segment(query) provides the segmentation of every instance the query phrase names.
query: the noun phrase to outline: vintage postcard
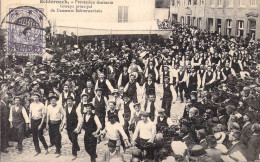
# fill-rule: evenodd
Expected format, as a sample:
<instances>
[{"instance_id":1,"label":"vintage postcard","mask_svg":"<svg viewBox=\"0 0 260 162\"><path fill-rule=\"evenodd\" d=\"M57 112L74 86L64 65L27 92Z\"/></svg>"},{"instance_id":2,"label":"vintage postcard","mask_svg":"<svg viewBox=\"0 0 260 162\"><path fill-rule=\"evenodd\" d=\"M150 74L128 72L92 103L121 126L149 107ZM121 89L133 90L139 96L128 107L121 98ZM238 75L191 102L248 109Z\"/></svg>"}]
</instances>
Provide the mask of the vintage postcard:
<instances>
[{"instance_id":1,"label":"vintage postcard","mask_svg":"<svg viewBox=\"0 0 260 162\"><path fill-rule=\"evenodd\" d=\"M164 162L185 161L190 162L212 161L216 162L259 161L260 157L260 36L260 0L255 0L0 0L0 119L1 137L0 144L1 149L0 159L4 162L70 161L113 162Z\"/></svg>"}]
</instances>

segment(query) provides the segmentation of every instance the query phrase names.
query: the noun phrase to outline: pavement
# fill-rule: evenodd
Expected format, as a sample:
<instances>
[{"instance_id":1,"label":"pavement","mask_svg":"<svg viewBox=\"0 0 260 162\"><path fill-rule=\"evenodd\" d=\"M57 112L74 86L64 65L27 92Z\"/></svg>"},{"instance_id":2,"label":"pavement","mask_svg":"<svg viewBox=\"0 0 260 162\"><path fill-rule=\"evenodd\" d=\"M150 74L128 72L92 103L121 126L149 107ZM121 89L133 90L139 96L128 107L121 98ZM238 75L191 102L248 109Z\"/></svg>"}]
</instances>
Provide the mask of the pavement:
<instances>
[{"instance_id":1,"label":"pavement","mask_svg":"<svg viewBox=\"0 0 260 162\"><path fill-rule=\"evenodd\" d=\"M17 143L13 141L13 146L8 148L9 153L1 153L0 157L0 161L3 162L58 162L65 162L69 161L71 162L73 158L71 149L72 145L68 138L67 132L68 131L64 130L61 132L62 138L62 143L61 156L58 158L56 158L55 150L55 146L49 148L49 153L48 155L44 155L44 149L40 141L40 146L42 150L42 153L35 157L33 156L36 154L33 142L32 137L24 139L23 143L23 147L24 149L22 154L18 154L18 150L16 149ZM78 137L79 144L80 148L77 159L73 161L75 162L86 162L90 161L90 157L86 152L84 149L84 131L82 131L82 132ZM182 114L184 109L185 103L181 103L178 101L172 105L171 112L171 116L172 120L177 120ZM97 162L101 162L105 152L106 151L108 150L107 144L106 146L107 141L100 141L102 142L97 145L97 156L98 154ZM130 161L132 150L135 148L131 148L127 149L125 153L123 153L124 158L126 162ZM47 144L50 144L49 140L48 131L45 130L44 134ZM162 104L158 96L156 102L160 102L158 105Z\"/></svg>"}]
</instances>

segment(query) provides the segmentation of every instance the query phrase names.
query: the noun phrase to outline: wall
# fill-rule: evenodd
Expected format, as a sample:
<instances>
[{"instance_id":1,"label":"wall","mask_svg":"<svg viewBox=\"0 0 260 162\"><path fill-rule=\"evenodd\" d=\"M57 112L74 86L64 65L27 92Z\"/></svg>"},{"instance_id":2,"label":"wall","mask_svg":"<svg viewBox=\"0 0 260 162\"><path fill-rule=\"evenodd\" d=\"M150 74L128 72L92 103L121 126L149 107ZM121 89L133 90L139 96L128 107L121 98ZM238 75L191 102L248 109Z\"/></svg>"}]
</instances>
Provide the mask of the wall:
<instances>
[{"instance_id":1,"label":"wall","mask_svg":"<svg viewBox=\"0 0 260 162\"><path fill-rule=\"evenodd\" d=\"M155 20L160 19L158 20L163 21L165 19L169 20L168 19L169 15L169 8L156 8L155 11Z\"/></svg>"}]
</instances>

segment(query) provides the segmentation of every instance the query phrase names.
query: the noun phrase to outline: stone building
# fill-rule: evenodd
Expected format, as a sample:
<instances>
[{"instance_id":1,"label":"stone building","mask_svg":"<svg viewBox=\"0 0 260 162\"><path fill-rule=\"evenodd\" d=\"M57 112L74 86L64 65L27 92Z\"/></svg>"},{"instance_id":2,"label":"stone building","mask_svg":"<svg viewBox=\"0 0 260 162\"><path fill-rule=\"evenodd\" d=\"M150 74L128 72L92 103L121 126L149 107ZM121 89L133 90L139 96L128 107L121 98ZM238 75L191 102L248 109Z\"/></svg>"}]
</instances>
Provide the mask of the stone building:
<instances>
[{"instance_id":1,"label":"stone building","mask_svg":"<svg viewBox=\"0 0 260 162\"><path fill-rule=\"evenodd\" d=\"M248 34L256 39L260 39L260 17L259 12L260 0L171 0L170 9L170 15L173 22L178 22L182 24L186 24L200 28L198 29L206 30L212 32L218 32L219 34L226 35L246 37Z\"/></svg>"}]
</instances>

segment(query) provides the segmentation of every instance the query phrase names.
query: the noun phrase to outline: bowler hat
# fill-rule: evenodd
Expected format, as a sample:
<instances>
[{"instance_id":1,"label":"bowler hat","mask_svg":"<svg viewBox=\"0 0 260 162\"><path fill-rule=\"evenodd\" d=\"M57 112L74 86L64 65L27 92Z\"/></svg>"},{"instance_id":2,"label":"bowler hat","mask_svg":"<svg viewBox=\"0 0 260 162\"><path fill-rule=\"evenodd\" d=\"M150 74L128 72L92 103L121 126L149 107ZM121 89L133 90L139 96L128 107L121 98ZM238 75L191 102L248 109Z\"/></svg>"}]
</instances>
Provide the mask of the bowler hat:
<instances>
[{"instance_id":1,"label":"bowler hat","mask_svg":"<svg viewBox=\"0 0 260 162\"><path fill-rule=\"evenodd\" d=\"M118 141L114 140L116 141L112 140L109 140L107 146L108 144L108 147L112 148L116 148L116 142Z\"/></svg>"},{"instance_id":2,"label":"bowler hat","mask_svg":"<svg viewBox=\"0 0 260 162\"><path fill-rule=\"evenodd\" d=\"M71 95L67 97L66 100L66 101L70 100L74 100L74 99Z\"/></svg>"},{"instance_id":3,"label":"bowler hat","mask_svg":"<svg viewBox=\"0 0 260 162\"><path fill-rule=\"evenodd\" d=\"M140 106L140 103L134 103L134 108L136 106Z\"/></svg>"},{"instance_id":4,"label":"bowler hat","mask_svg":"<svg viewBox=\"0 0 260 162\"><path fill-rule=\"evenodd\" d=\"M149 113L145 111L142 111L140 114L145 117L149 117Z\"/></svg>"},{"instance_id":5,"label":"bowler hat","mask_svg":"<svg viewBox=\"0 0 260 162\"><path fill-rule=\"evenodd\" d=\"M60 98L56 95L51 95L49 98L49 100L53 99L53 98L57 100Z\"/></svg>"},{"instance_id":6,"label":"bowler hat","mask_svg":"<svg viewBox=\"0 0 260 162\"><path fill-rule=\"evenodd\" d=\"M164 113L165 111L165 109L161 108L160 108L156 111L159 113Z\"/></svg>"},{"instance_id":7,"label":"bowler hat","mask_svg":"<svg viewBox=\"0 0 260 162\"><path fill-rule=\"evenodd\" d=\"M190 156L196 157L201 156L205 154L206 154L206 152L204 148L200 145L194 145L190 150Z\"/></svg>"}]
</instances>

